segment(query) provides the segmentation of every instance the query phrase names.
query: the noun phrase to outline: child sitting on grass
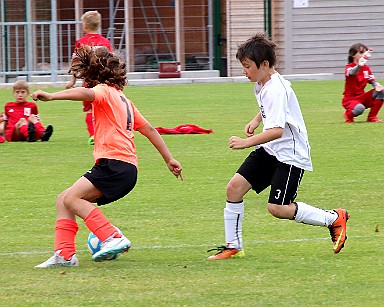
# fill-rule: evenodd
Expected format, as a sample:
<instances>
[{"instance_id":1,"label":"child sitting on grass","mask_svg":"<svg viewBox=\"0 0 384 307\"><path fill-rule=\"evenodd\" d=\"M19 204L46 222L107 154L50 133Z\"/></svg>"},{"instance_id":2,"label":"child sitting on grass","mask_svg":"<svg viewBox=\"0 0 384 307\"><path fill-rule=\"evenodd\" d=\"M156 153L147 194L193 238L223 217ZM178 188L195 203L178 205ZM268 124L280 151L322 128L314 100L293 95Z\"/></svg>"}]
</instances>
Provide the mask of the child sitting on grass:
<instances>
[{"instance_id":1,"label":"child sitting on grass","mask_svg":"<svg viewBox=\"0 0 384 307\"><path fill-rule=\"evenodd\" d=\"M39 120L38 108L35 102L29 102L26 100L29 94L29 87L26 81L20 80L13 85L13 95L16 101L5 103L5 113L0 118L0 122L4 122L5 130L5 137L8 142L16 142L21 141L36 142L36 140L47 141L49 140L53 132L53 127L49 124L46 129Z\"/></svg>"}]
</instances>

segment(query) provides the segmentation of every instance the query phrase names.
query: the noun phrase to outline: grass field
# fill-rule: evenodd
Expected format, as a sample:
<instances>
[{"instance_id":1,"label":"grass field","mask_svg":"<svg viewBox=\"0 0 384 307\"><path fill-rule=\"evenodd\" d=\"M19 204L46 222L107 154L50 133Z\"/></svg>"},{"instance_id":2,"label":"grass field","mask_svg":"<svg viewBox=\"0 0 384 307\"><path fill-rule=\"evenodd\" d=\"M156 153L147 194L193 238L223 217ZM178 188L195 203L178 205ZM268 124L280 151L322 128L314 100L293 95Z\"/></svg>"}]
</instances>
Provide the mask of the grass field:
<instances>
[{"instance_id":1,"label":"grass field","mask_svg":"<svg viewBox=\"0 0 384 307\"><path fill-rule=\"evenodd\" d=\"M382 209L384 203L383 184L384 124L365 123L366 113L359 117L355 124L344 124L340 102L343 85L340 81L293 82L305 118L311 144L314 172L305 173L297 200L327 209L345 207L351 215L348 225L348 241L340 254L334 256L328 229L273 218L266 210L268 191L258 195L250 191L245 198L244 238L246 258L226 261L206 261L206 250L224 242L223 217L226 184L251 149L232 151L227 146L227 139L232 135L242 135L243 127L258 111L251 83L134 87L127 87L125 91L153 126L174 127L188 122L215 131L209 135L168 135L163 136L173 154L183 164L184 182L178 180L168 171L159 154L145 138L136 133L136 141L140 161L138 182L134 190L126 197L101 209L120 230L133 242L130 252L111 262L93 263L85 245L89 231L80 219L77 240L80 267L59 269L33 269L53 254L53 234L55 219L55 197L92 166L92 146L87 145L87 134L80 102L39 102L42 123L54 125L54 134L48 143L0 143L0 167L1 177L0 200L1 243L0 252L0 306L89 306L93 305L156 306L384 306L384 221ZM13 99L11 90L0 90L0 107Z\"/></svg>"}]
</instances>

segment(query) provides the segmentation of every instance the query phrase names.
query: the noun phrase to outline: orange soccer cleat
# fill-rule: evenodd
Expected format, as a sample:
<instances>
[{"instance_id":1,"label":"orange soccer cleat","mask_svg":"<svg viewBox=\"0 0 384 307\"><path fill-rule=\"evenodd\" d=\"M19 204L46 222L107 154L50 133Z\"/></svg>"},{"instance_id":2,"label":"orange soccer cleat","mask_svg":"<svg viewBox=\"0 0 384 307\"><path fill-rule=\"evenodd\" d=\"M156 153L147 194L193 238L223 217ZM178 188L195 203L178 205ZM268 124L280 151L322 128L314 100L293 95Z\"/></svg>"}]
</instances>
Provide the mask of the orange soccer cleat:
<instances>
[{"instance_id":1,"label":"orange soccer cleat","mask_svg":"<svg viewBox=\"0 0 384 307\"><path fill-rule=\"evenodd\" d=\"M245 255L244 250L239 250L235 248L230 248L226 246L219 246L216 248L208 250L208 252L216 250L219 252L207 258L209 260L218 260L234 258L241 258L245 257Z\"/></svg>"},{"instance_id":2,"label":"orange soccer cleat","mask_svg":"<svg viewBox=\"0 0 384 307\"><path fill-rule=\"evenodd\" d=\"M333 210L338 214L338 216L336 220L335 220L333 224L328 227L330 232L331 237L333 242L333 250L335 254L339 253L344 246L344 244L347 238L346 231L346 223L350 216L346 210L344 209L339 209L341 208Z\"/></svg>"}]
</instances>

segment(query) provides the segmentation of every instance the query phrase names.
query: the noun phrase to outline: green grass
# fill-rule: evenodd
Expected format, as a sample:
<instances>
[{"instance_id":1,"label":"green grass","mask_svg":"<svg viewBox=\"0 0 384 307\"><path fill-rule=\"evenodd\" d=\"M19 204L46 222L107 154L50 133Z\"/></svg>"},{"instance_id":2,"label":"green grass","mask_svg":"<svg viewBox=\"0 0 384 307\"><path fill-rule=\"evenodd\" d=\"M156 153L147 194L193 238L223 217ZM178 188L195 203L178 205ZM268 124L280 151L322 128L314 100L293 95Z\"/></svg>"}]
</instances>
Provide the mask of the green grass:
<instances>
[{"instance_id":1,"label":"green grass","mask_svg":"<svg viewBox=\"0 0 384 307\"><path fill-rule=\"evenodd\" d=\"M174 156L182 163L185 182L180 182L168 171L159 154L145 138L136 133L139 160L139 178L136 188L126 197L102 208L107 217L123 231L132 242L132 250L115 261L100 263L93 263L85 246L89 231L80 219L77 240L80 268L38 270L33 267L52 255L56 196L70 185L92 166L92 146L87 145L87 135L81 103L63 101L38 103L42 123L54 125L54 135L48 143L0 143L1 199L0 306L89 306L93 305L170 306L382 306L384 299L383 214L383 148L384 124L365 123L366 114L358 118L356 124L344 124L341 104L342 82L338 81L293 82L305 118L312 148L314 171L305 173L297 200L328 209L344 206L351 215L346 246L340 254L334 256L327 228L309 226L274 218L266 210L268 191L257 195L251 192L245 196L246 212L244 223L244 237L246 258L226 261L206 261L207 249L224 242L223 217L226 184L251 149L232 151L227 146L227 139L232 135L242 135L243 127L258 111L251 83L134 87L127 87L125 91L153 126L174 127L185 122L215 130L211 135L165 135L164 139ZM0 90L1 107L13 98L10 90ZM374 232L378 224L380 232Z\"/></svg>"}]
</instances>

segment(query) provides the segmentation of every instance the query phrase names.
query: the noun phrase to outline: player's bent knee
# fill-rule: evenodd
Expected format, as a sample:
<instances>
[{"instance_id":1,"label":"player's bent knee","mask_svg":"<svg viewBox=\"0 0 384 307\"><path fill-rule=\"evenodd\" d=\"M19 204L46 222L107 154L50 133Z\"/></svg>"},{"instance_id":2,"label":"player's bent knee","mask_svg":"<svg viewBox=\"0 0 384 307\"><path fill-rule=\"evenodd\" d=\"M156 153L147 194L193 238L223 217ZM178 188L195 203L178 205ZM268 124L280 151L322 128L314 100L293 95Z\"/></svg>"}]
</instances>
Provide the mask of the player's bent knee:
<instances>
[{"instance_id":1,"label":"player's bent knee","mask_svg":"<svg viewBox=\"0 0 384 307\"><path fill-rule=\"evenodd\" d=\"M59 203L63 204L63 201L65 194L66 191L64 191L58 195L56 199L56 204L61 204Z\"/></svg>"},{"instance_id":2,"label":"player's bent knee","mask_svg":"<svg viewBox=\"0 0 384 307\"><path fill-rule=\"evenodd\" d=\"M69 190L66 190L60 194L57 199L56 206L63 206L67 209L71 211L72 211L72 204L73 204L75 200L73 196L67 191Z\"/></svg>"},{"instance_id":3,"label":"player's bent knee","mask_svg":"<svg viewBox=\"0 0 384 307\"><path fill-rule=\"evenodd\" d=\"M365 108L366 107L362 104L357 104L352 111L354 115L354 116L358 116L360 115L364 112Z\"/></svg>"},{"instance_id":4,"label":"player's bent knee","mask_svg":"<svg viewBox=\"0 0 384 307\"><path fill-rule=\"evenodd\" d=\"M20 128L21 126L29 124L28 123L28 121L24 118L20 118L18 122L16 123L16 127Z\"/></svg>"},{"instance_id":5,"label":"player's bent knee","mask_svg":"<svg viewBox=\"0 0 384 307\"><path fill-rule=\"evenodd\" d=\"M243 199L244 194L242 191L241 186L237 183L230 181L227 186L226 188L226 192L227 200L231 201L235 201Z\"/></svg>"}]
</instances>

